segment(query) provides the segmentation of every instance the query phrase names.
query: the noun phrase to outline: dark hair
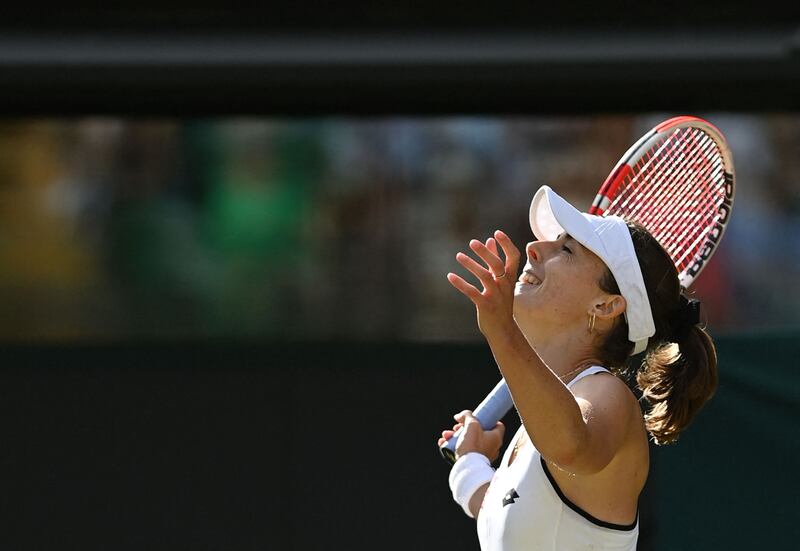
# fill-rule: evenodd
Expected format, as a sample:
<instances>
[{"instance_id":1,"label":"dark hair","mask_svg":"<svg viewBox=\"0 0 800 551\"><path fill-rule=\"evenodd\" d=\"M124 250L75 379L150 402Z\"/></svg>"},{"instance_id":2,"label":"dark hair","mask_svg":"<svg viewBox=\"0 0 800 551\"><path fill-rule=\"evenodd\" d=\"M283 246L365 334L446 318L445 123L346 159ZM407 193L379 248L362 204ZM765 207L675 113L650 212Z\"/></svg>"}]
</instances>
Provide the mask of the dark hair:
<instances>
[{"instance_id":1,"label":"dark hair","mask_svg":"<svg viewBox=\"0 0 800 551\"><path fill-rule=\"evenodd\" d=\"M676 269L670 257L653 236L640 224L629 221L628 226L643 276L656 328L655 335L649 339L644 358L636 373L636 381L644 399L649 403L650 409L645 415L645 423L656 444L666 444L676 441L680 432L687 427L700 409L714 394L717 384L717 357L712 339L699 324L685 319L686 300L683 296ZM600 359L608 366L624 368L633 349L633 343L628 340L628 323L620 316L600 348ZM619 288L611 272L607 269L598 285L606 292L620 294Z\"/></svg>"}]
</instances>

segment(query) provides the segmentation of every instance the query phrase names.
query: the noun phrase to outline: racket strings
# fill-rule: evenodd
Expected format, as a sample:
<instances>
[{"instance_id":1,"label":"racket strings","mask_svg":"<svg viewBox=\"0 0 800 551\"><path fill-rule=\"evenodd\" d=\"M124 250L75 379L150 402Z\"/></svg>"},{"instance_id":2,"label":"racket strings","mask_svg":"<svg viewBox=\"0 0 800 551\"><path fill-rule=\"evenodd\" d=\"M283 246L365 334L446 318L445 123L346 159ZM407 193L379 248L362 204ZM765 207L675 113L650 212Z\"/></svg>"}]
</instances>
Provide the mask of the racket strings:
<instances>
[{"instance_id":1,"label":"racket strings","mask_svg":"<svg viewBox=\"0 0 800 551\"><path fill-rule=\"evenodd\" d=\"M698 151L691 151L680 164L669 168L652 179L650 193L644 196L644 200L648 202L648 209L644 214L656 232L667 238L684 233L687 226L698 223L698 208L707 203L709 198L705 195L709 187L704 182L711 176L708 172L714 168L697 158ZM663 216L667 209L675 211L676 215L669 217ZM704 153L709 144L705 144L704 148L699 151L700 159L705 158ZM659 195L654 195L654 189ZM678 201L673 201L676 196Z\"/></svg>"},{"instance_id":2,"label":"racket strings","mask_svg":"<svg viewBox=\"0 0 800 551\"><path fill-rule=\"evenodd\" d=\"M653 214L669 221L662 223L656 231L660 233L668 251L677 264L682 270L691 258L689 255L696 253L713 225L719 203L724 197L724 179L720 168L721 160L712 147L712 140L707 138L698 144L702 146L692 153L688 163L667 175L661 185L665 188L669 187L676 196L681 198L675 203L669 204L662 200L662 208L653 210ZM670 185L670 179L683 182L682 189L677 190L674 182ZM668 214L667 209L674 210L673 216L662 216ZM717 179L718 186L709 185Z\"/></svg>"},{"instance_id":3,"label":"racket strings","mask_svg":"<svg viewBox=\"0 0 800 551\"><path fill-rule=\"evenodd\" d=\"M639 178L641 185L636 189L640 190L631 211L635 212L637 207L642 208L646 205L649 211L658 212L666 198L676 196L676 187L682 186L686 188L686 180L679 178L686 172L686 166L694 159L683 151L679 151L677 155L678 161L672 161L671 165L656 167L664 169L649 173L650 178ZM669 162L673 159L665 157L664 162Z\"/></svg>"},{"instance_id":4,"label":"racket strings","mask_svg":"<svg viewBox=\"0 0 800 551\"><path fill-rule=\"evenodd\" d=\"M676 196L676 187L686 183L681 179L677 178L687 163L691 161L691 156L685 154L683 150L668 151L666 147L671 144L668 143L659 148L660 162L648 165L649 170L634 173L625 189L627 193L618 199L617 209L635 216L643 217L650 213L655 227L661 228L660 218L656 217L660 212L664 199Z\"/></svg>"},{"instance_id":5,"label":"racket strings","mask_svg":"<svg viewBox=\"0 0 800 551\"><path fill-rule=\"evenodd\" d=\"M651 151L655 150L654 158L658 160L655 164L649 163L642 166L641 170L633 170L628 185L618 199L620 208L632 211L645 206L650 208L659 206L653 200L653 196L657 194L657 198L669 197L675 190L665 188L663 182L666 177L685 166L692 158L686 153L691 153L690 144L667 139L654 147ZM673 185L678 185L682 182L672 179ZM650 203L643 203L642 199L650 200ZM678 148L670 147L678 144ZM630 208L627 204L632 201ZM642 191L642 189L649 189L649 191Z\"/></svg>"},{"instance_id":6,"label":"racket strings","mask_svg":"<svg viewBox=\"0 0 800 551\"><path fill-rule=\"evenodd\" d=\"M626 216L645 225L672 257L679 271L683 270L702 244L712 228L718 213L718 209L725 196L725 182L721 154L714 141L704 131L689 128L677 130L651 147L633 166L619 195L610 204L607 211Z\"/></svg>"},{"instance_id":7,"label":"racket strings","mask_svg":"<svg viewBox=\"0 0 800 551\"><path fill-rule=\"evenodd\" d=\"M686 266L684 262L689 260L689 255L696 253L713 223L713 217L710 213L697 210L697 204L708 199L701 196L700 190L696 190L695 192L684 197L684 202L675 206L676 211L676 219L672 224L655 228L653 232L658 238L679 268L683 269ZM642 223L651 227L655 225L651 219L642 219ZM654 213L655 218L661 213Z\"/></svg>"},{"instance_id":8,"label":"racket strings","mask_svg":"<svg viewBox=\"0 0 800 551\"><path fill-rule=\"evenodd\" d=\"M679 267L683 268L683 261L687 255L695 251L704 237L711 219L711 212L702 208L714 197L709 197L702 184L692 187L688 186L677 186L672 182L662 181L663 187L669 186L677 200L671 204L663 201L647 212L633 214L656 236ZM687 180L684 171L675 171L674 178L691 184L693 180Z\"/></svg>"},{"instance_id":9,"label":"racket strings","mask_svg":"<svg viewBox=\"0 0 800 551\"><path fill-rule=\"evenodd\" d=\"M676 150L670 146L675 145L670 139L665 139L654 146L651 150L653 154L650 162L643 163L638 171L634 168L627 183L618 197L616 206L619 210L627 212L635 212L637 208L645 206L643 199L648 199L651 203L646 206L650 208L658 207L653 201L653 194L658 192L658 196L663 196L666 189L658 188L651 185L655 180L668 173L669 162L675 163ZM678 159L682 158L681 151L677 150Z\"/></svg>"}]
</instances>

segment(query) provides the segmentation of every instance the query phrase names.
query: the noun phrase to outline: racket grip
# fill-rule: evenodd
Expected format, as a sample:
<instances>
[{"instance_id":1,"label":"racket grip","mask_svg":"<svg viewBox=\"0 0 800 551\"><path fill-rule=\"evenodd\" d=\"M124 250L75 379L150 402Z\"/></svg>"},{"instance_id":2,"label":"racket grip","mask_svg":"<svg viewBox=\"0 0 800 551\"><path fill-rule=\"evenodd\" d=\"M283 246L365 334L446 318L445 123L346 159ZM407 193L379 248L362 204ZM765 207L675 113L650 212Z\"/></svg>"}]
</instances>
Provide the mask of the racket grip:
<instances>
[{"instance_id":1,"label":"racket grip","mask_svg":"<svg viewBox=\"0 0 800 551\"><path fill-rule=\"evenodd\" d=\"M508 388L504 379L501 379L493 389L479 405L474 409L473 414L478 420L484 430L488 430L493 429L496 425L510 410L513 406L513 402ZM439 448L441 456L451 465L455 463L456 459L455 449L458 437L463 429L459 429L452 437Z\"/></svg>"}]
</instances>

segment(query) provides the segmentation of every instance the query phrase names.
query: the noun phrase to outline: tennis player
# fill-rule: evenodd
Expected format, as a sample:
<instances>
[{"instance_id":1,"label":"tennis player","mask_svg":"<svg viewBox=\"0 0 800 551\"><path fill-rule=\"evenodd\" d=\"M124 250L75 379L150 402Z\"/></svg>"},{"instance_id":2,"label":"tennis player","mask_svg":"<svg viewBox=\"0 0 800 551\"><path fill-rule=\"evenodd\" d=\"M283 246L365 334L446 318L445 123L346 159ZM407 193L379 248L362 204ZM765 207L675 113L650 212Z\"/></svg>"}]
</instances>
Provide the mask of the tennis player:
<instances>
[{"instance_id":1,"label":"tennis player","mask_svg":"<svg viewBox=\"0 0 800 551\"><path fill-rule=\"evenodd\" d=\"M478 538L483 551L606 549L635 550L639 531L638 499L648 476L648 433L658 445L673 442L717 388L716 355L712 339L698 324L699 302L683 297L675 266L665 251L643 227L615 216L599 217L580 212L545 185L534 196L530 210L530 225L537 240L527 244L525 269L514 283L522 253L501 230L484 243L474 239L468 246L483 262L459 252L457 262L479 279L482 290L450 272L448 281L476 305L478 324L507 383L522 423L496 469L491 466L498 458L504 434L503 423L484 431L469 409L456 414L453 430L443 430L438 446L463 427L456 444L456 461L448 478L454 498L469 517L477 518ZM635 379L650 407L646 414L620 375L631 355L645 353Z\"/></svg>"}]
</instances>

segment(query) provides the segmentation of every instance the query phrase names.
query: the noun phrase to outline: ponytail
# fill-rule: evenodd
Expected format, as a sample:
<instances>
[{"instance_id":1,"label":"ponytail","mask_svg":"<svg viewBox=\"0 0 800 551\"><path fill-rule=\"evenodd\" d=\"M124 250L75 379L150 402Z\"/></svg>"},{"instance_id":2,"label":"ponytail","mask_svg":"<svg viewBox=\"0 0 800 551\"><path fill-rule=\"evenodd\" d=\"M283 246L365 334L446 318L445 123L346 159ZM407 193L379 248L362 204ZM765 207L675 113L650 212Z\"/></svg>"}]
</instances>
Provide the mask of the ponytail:
<instances>
[{"instance_id":1,"label":"ponytail","mask_svg":"<svg viewBox=\"0 0 800 551\"><path fill-rule=\"evenodd\" d=\"M717 386L717 360L715 348L710 336L699 325L693 325L677 343L664 342L649 350L636 377L637 383L642 392L642 396L651 406L645 417L645 425L656 444L668 444L677 440L679 433L687 427L700 409L713 395Z\"/></svg>"},{"instance_id":2,"label":"ponytail","mask_svg":"<svg viewBox=\"0 0 800 551\"><path fill-rule=\"evenodd\" d=\"M657 332L649 340L643 361L636 374L636 382L650 408L645 414L645 425L657 445L674 443L681 432L689 425L703 405L713 396L717 386L717 358L714 344L707 332L699 325L699 302L686 299L682 294L676 268L669 256L655 239L639 223L627 222L643 276ZM628 329L626 321L621 315L601 346L600 357L609 366L624 368L633 350L633 343L628 340ZM619 288L610 271L606 270L599 286L608 293L619 294Z\"/></svg>"}]
</instances>

